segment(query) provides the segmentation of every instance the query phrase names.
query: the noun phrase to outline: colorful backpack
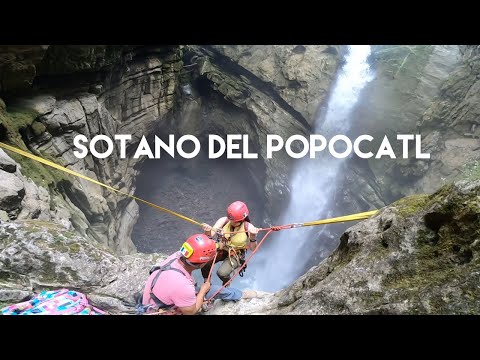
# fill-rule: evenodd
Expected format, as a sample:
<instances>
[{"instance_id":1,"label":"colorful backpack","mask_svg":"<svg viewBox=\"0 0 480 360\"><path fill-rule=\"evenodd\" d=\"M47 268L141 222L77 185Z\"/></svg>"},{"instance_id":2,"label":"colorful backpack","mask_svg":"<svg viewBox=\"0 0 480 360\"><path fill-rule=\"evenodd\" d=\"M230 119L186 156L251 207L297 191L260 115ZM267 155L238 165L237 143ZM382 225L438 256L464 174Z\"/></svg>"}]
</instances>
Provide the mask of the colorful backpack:
<instances>
[{"instance_id":1,"label":"colorful backpack","mask_svg":"<svg viewBox=\"0 0 480 360\"><path fill-rule=\"evenodd\" d=\"M59 289L61 290L47 291L43 291L30 300L12 305L1 309L1 314L4 315L105 315L107 313L91 305L88 301L85 295L79 292L66 289Z\"/></svg>"}]
</instances>

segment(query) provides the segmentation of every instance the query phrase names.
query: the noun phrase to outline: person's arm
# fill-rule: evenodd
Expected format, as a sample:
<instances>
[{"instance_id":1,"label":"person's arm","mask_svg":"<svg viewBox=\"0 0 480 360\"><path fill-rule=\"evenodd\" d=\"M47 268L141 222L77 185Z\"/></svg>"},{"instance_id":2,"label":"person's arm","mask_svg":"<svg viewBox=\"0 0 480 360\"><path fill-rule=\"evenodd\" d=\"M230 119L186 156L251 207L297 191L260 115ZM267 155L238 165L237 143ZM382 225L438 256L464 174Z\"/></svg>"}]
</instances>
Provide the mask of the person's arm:
<instances>
[{"instance_id":1,"label":"person's arm","mask_svg":"<svg viewBox=\"0 0 480 360\"><path fill-rule=\"evenodd\" d=\"M248 246L251 251L253 251L255 250L257 246L256 237L258 233L258 228L249 223L248 222L248 226L247 230L249 237L249 244Z\"/></svg>"},{"instance_id":2,"label":"person's arm","mask_svg":"<svg viewBox=\"0 0 480 360\"><path fill-rule=\"evenodd\" d=\"M212 237L214 236L214 232L212 230L212 226L206 223L202 223L201 225L203 230L204 230L204 234L210 237Z\"/></svg>"},{"instance_id":3,"label":"person's arm","mask_svg":"<svg viewBox=\"0 0 480 360\"><path fill-rule=\"evenodd\" d=\"M210 289L211 283L209 282L205 282L201 287L196 297L196 303L188 307L179 307L178 309L185 315L193 315L197 313L201 308L203 304L205 296Z\"/></svg>"},{"instance_id":4,"label":"person's arm","mask_svg":"<svg viewBox=\"0 0 480 360\"><path fill-rule=\"evenodd\" d=\"M222 229L225 224L226 224L228 220L227 217L223 217L219 219L216 222L213 227L205 223L202 224L202 227L206 235L212 237L215 235L215 229Z\"/></svg>"}]
</instances>

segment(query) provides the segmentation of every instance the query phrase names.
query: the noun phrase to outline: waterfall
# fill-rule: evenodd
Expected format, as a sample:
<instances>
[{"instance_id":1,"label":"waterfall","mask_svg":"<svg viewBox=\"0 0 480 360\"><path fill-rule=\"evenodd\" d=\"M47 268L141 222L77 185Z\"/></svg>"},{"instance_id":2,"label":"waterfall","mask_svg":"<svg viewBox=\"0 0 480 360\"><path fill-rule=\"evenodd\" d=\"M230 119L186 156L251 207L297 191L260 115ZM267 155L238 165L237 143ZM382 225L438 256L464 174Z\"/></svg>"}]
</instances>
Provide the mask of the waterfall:
<instances>
[{"instance_id":1,"label":"waterfall","mask_svg":"<svg viewBox=\"0 0 480 360\"><path fill-rule=\"evenodd\" d=\"M313 240L327 236L323 227L309 227L286 230L271 234L264 248L259 251L249 264L245 278L234 281L236 287L249 287L266 291L276 291L290 284L301 275L308 261L313 246L320 246ZM338 177L343 176L339 172L343 159L334 158L329 154L324 152L315 159L306 158L299 159L294 167L290 184L291 196L289 205L275 224L285 224L317 220L329 216L329 209L335 189ZM346 134L350 128L351 120L351 113L359 97L361 91L374 76L367 62L367 58L370 53L370 46L350 46L345 61L338 75L329 98L327 108L317 117L315 125L315 133L324 135L328 139L337 134Z\"/></svg>"}]
</instances>

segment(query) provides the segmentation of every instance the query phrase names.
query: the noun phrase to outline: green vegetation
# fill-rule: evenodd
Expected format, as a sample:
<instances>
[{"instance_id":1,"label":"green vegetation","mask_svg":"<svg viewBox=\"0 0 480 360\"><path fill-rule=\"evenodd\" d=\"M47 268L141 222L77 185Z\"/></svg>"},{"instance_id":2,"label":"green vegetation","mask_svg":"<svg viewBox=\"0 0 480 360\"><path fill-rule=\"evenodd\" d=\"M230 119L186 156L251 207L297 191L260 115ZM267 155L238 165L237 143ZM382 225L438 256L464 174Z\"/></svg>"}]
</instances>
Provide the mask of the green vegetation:
<instances>
[{"instance_id":1,"label":"green vegetation","mask_svg":"<svg viewBox=\"0 0 480 360\"><path fill-rule=\"evenodd\" d=\"M11 144L19 147L24 150L28 150L23 142L20 134L20 130L24 129L31 125L38 116L38 113L30 109L12 108L7 111L0 108L0 123L5 129L7 138Z\"/></svg>"},{"instance_id":2,"label":"green vegetation","mask_svg":"<svg viewBox=\"0 0 480 360\"><path fill-rule=\"evenodd\" d=\"M73 269L70 267L63 267L62 270L70 276L70 279L67 279L67 282L75 281L79 281L80 279L77 272Z\"/></svg>"},{"instance_id":3,"label":"green vegetation","mask_svg":"<svg viewBox=\"0 0 480 360\"><path fill-rule=\"evenodd\" d=\"M418 214L421 210L426 209L436 203L442 202L448 195L454 193L452 183L442 186L438 191L431 195L418 194L405 197L391 204L391 205L396 207L400 215L405 218L414 215ZM448 202L445 206L442 211L451 211L451 206L454 205L455 200ZM471 205L475 205L475 201L474 203Z\"/></svg>"},{"instance_id":4,"label":"green vegetation","mask_svg":"<svg viewBox=\"0 0 480 360\"><path fill-rule=\"evenodd\" d=\"M384 73L391 75L393 79L403 75L416 77L415 76L418 72L422 70L427 63L432 52L433 52L434 46L419 45L398 45L394 46L385 45L381 46L375 46L370 58L370 59L374 64L381 65Z\"/></svg>"},{"instance_id":5,"label":"green vegetation","mask_svg":"<svg viewBox=\"0 0 480 360\"><path fill-rule=\"evenodd\" d=\"M400 215L404 217L408 217L412 215L417 213L419 210L423 209L428 200L428 195L413 195L401 199L392 204L392 205L396 206Z\"/></svg>"},{"instance_id":6,"label":"green vegetation","mask_svg":"<svg viewBox=\"0 0 480 360\"><path fill-rule=\"evenodd\" d=\"M31 126L33 131L35 135L35 136L39 136L45 132L46 131L46 127L43 123L36 121L34 121Z\"/></svg>"},{"instance_id":7,"label":"green vegetation","mask_svg":"<svg viewBox=\"0 0 480 360\"><path fill-rule=\"evenodd\" d=\"M462 179L463 178L467 180L480 180L480 161L476 160L476 161L466 164L465 163L462 175Z\"/></svg>"},{"instance_id":8,"label":"green vegetation","mask_svg":"<svg viewBox=\"0 0 480 360\"><path fill-rule=\"evenodd\" d=\"M436 290L445 286L456 287L470 301L474 301L478 288L473 273L480 270L480 262L475 254L478 249L478 239L480 239L480 214L479 191L473 191L467 195L463 194L455 189L453 184L448 184L430 196L416 195L402 199L395 203L403 217L424 216L426 228L421 228L417 231L415 240L416 248L415 256L408 258L404 258L399 268L386 276L383 284L395 294L397 290L399 298L406 298L405 292L410 292L409 297L420 303L424 303L430 313L441 313L447 311L449 300L448 295L442 295ZM425 214L421 214L421 209L431 209Z\"/></svg>"},{"instance_id":9,"label":"green vegetation","mask_svg":"<svg viewBox=\"0 0 480 360\"><path fill-rule=\"evenodd\" d=\"M34 111L29 109L12 108L7 111L0 109L0 124L6 131L6 142L25 151L29 151L22 138L20 131L30 127L35 134L45 132L46 128L42 123L35 121L39 114ZM7 151L9 156L21 166L21 171L24 176L31 179L38 185L47 188L54 185L59 182L66 179L66 175L60 171L51 169L44 165L19 155ZM55 159L50 156L45 154L41 154L42 157L56 163L60 163L59 159Z\"/></svg>"}]
</instances>

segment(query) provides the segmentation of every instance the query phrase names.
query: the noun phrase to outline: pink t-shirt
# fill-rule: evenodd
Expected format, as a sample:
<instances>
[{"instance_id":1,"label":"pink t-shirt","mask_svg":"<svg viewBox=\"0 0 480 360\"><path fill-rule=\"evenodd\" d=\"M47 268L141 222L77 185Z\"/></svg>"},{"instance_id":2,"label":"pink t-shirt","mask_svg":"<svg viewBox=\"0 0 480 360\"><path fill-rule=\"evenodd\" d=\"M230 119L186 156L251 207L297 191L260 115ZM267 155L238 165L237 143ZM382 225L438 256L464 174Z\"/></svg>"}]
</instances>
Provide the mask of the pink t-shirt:
<instances>
[{"instance_id":1,"label":"pink t-shirt","mask_svg":"<svg viewBox=\"0 0 480 360\"><path fill-rule=\"evenodd\" d=\"M179 260L172 261L171 267L178 269L183 272L184 275L176 271L172 270L163 271L160 275L153 289L153 292L158 299L168 305L173 304L177 307L188 307L194 305L196 302L196 296L194 284L194 280L190 274L183 267ZM145 305L150 304L156 304L150 296L150 290L151 284L158 271L158 270L152 273L148 279L144 290L142 303ZM175 258L177 259L182 255L179 251L170 256L164 261L159 264L163 266Z\"/></svg>"}]
</instances>

